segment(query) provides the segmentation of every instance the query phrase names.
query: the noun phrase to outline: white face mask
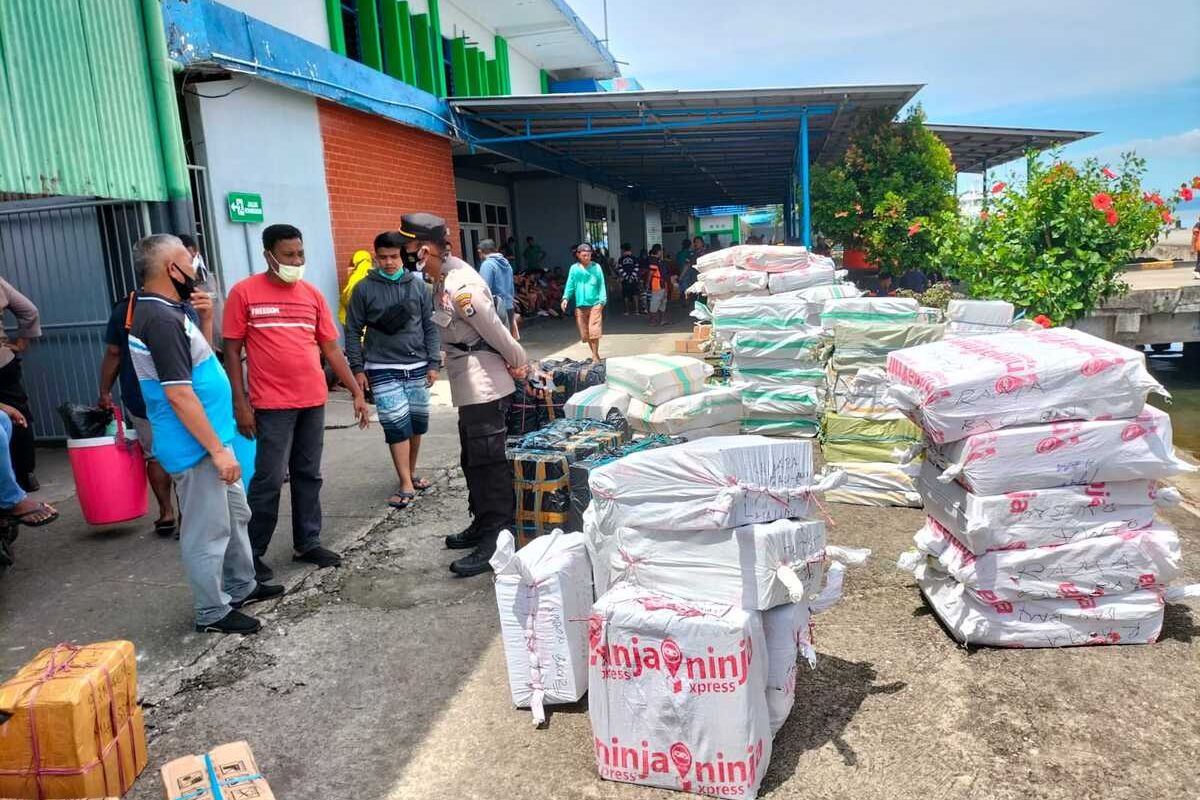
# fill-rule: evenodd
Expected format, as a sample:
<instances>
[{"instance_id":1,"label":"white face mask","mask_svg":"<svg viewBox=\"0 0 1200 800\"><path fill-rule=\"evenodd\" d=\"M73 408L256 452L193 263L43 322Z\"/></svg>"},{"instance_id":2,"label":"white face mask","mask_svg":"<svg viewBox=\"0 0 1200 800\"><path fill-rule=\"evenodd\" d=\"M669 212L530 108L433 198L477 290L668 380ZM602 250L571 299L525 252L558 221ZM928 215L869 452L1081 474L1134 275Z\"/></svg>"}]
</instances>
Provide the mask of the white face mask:
<instances>
[{"instance_id":1,"label":"white face mask","mask_svg":"<svg viewBox=\"0 0 1200 800\"><path fill-rule=\"evenodd\" d=\"M290 265L282 264L271 254L270 259L274 264L276 273L278 278L285 283L292 284L299 281L303 278L305 271L305 265Z\"/></svg>"}]
</instances>

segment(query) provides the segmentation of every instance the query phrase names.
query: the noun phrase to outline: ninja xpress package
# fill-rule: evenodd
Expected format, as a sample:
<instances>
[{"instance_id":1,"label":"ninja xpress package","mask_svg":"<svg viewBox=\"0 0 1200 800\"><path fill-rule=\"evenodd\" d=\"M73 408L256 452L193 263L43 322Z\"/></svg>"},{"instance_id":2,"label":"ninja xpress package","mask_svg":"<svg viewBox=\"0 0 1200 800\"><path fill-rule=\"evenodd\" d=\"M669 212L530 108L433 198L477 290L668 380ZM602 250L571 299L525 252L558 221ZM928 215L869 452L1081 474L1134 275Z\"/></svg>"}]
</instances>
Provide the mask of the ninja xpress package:
<instances>
[{"instance_id":1,"label":"ninja xpress package","mask_svg":"<svg viewBox=\"0 0 1200 800\"><path fill-rule=\"evenodd\" d=\"M620 583L595 602L589 632L589 708L597 768L602 778L720 797L755 797L770 759L772 738L766 699L767 656L760 612L723 605L690 602Z\"/></svg>"}]
</instances>

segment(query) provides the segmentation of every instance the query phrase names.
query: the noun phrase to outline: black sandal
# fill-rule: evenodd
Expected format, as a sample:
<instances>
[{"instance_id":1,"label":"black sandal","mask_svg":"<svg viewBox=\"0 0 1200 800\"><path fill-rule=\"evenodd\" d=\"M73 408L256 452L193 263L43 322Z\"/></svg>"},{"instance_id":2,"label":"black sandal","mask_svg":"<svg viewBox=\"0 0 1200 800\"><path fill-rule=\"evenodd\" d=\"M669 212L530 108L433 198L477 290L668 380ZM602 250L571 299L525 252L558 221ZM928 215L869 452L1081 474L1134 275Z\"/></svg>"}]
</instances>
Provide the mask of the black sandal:
<instances>
[{"instance_id":1,"label":"black sandal","mask_svg":"<svg viewBox=\"0 0 1200 800\"><path fill-rule=\"evenodd\" d=\"M388 500L388 505L393 508L400 510L408 508L416 500L416 493L399 491L392 496L399 498L399 501Z\"/></svg>"},{"instance_id":2,"label":"black sandal","mask_svg":"<svg viewBox=\"0 0 1200 800\"><path fill-rule=\"evenodd\" d=\"M18 524L33 528L41 527L49 524L55 521L59 518L59 512L44 502L39 502L36 508L20 514L14 514L10 509L5 512L8 518ZM40 520L30 521L28 517L48 512L48 516Z\"/></svg>"},{"instance_id":3,"label":"black sandal","mask_svg":"<svg viewBox=\"0 0 1200 800\"><path fill-rule=\"evenodd\" d=\"M178 538L178 530L176 521L173 519L168 520L159 520L154 523L154 532L159 536L164 538L171 537Z\"/></svg>"}]
</instances>

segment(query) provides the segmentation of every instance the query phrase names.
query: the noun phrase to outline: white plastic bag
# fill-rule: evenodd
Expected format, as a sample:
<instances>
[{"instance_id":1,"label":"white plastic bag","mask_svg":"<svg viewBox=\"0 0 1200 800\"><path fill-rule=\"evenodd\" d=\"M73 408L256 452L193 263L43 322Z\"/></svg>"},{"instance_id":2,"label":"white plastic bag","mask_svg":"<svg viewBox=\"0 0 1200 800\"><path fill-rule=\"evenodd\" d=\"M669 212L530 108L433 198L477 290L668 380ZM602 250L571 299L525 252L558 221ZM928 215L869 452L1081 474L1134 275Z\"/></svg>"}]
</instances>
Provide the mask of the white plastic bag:
<instances>
[{"instance_id":1,"label":"white plastic bag","mask_svg":"<svg viewBox=\"0 0 1200 800\"><path fill-rule=\"evenodd\" d=\"M621 527L604 536L597 529L587 533L594 537L591 548L603 558L607 552L610 569L608 585L624 581L653 591L693 600L732 603L746 609L767 609L786 603L805 601L815 598L824 574L825 552L825 522L818 520L780 520L728 529L689 531Z\"/></svg>"},{"instance_id":2,"label":"white plastic bag","mask_svg":"<svg viewBox=\"0 0 1200 800\"><path fill-rule=\"evenodd\" d=\"M1173 505L1181 499L1178 491L1170 487L1159 487L1154 480L1127 481L1014 492L996 495L973 494L955 481L945 482L938 480L940 472L932 462L925 460L918 481L918 488L924 501L926 513L947 529L975 555L994 549L1015 549L1064 544L1089 538L1145 528L1153 524L1156 505Z\"/></svg>"},{"instance_id":3,"label":"white plastic bag","mask_svg":"<svg viewBox=\"0 0 1200 800\"><path fill-rule=\"evenodd\" d=\"M959 337L896 351L888 355L887 372L895 384L893 391L936 443L954 442L974 434L1020 425L1038 424L1056 420L1087 420L1107 417L1122 419L1140 415L1148 392L1167 393L1146 370L1143 354L1069 328L1039 329L1032 331L1017 331L977 337Z\"/></svg>"},{"instance_id":4,"label":"white plastic bag","mask_svg":"<svg viewBox=\"0 0 1200 800\"><path fill-rule=\"evenodd\" d=\"M581 621L587 617L592 603L592 581L584 534L555 531L549 535L536 538L519 551L515 551L515 542L510 531L500 532L496 551L490 562L495 574L495 589L512 700L517 707L531 708L535 725L545 722L544 704L577 702L587 687L588 629Z\"/></svg>"},{"instance_id":5,"label":"white plastic bag","mask_svg":"<svg viewBox=\"0 0 1200 800\"><path fill-rule=\"evenodd\" d=\"M792 711L798 677L798 656L803 656L810 669L815 667L816 654L811 637L811 616L807 602L784 604L763 612L762 617L768 659L767 684L767 704L772 735L776 735Z\"/></svg>"},{"instance_id":6,"label":"white plastic bag","mask_svg":"<svg viewBox=\"0 0 1200 800\"><path fill-rule=\"evenodd\" d=\"M742 389L741 398L746 417L756 417L773 416L816 418L822 412L824 392L819 386L799 384L801 385Z\"/></svg>"},{"instance_id":7,"label":"white plastic bag","mask_svg":"<svg viewBox=\"0 0 1200 800\"><path fill-rule=\"evenodd\" d=\"M835 297L825 301L820 316L821 326L832 327L836 322L888 323L917 322L920 305L915 299L895 297Z\"/></svg>"},{"instance_id":8,"label":"white plastic bag","mask_svg":"<svg viewBox=\"0 0 1200 800\"><path fill-rule=\"evenodd\" d=\"M840 476L814 477L812 464L813 444L807 440L785 440L756 436L727 436L710 438L633 454L592 470L590 484L597 522L605 527L662 528L700 530L732 527L787 518L808 518L816 516L813 496L838 483Z\"/></svg>"},{"instance_id":9,"label":"white plastic bag","mask_svg":"<svg viewBox=\"0 0 1200 800\"><path fill-rule=\"evenodd\" d=\"M700 293L719 297L724 296L747 294L753 292L766 292L768 283L768 275L764 272L754 272L731 267L724 267L706 271L700 274L693 288L693 293Z\"/></svg>"},{"instance_id":10,"label":"white plastic bag","mask_svg":"<svg viewBox=\"0 0 1200 800\"><path fill-rule=\"evenodd\" d=\"M738 434L741 428L740 419L708 427L689 429L682 432L677 436L689 442L714 437L726 437Z\"/></svg>"},{"instance_id":11,"label":"white plastic bag","mask_svg":"<svg viewBox=\"0 0 1200 800\"><path fill-rule=\"evenodd\" d=\"M785 272L770 274L768 282L768 287L771 294L777 294L835 283L837 276L835 268L832 263L827 264L810 264L804 268L800 268Z\"/></svg>"},{"instance_id":12,"label":"white plastic bag","mask_svg":"<svg viewBox=\"0 0 1200 800\"><path fill-rule=\"evenodd\" d=\"M883 507L903 507L920 508L923 502L914 481L921 463L919 459L908 464L897 464L878 462L829 462L827 468L844 473L844 480L840 485L825 492L824 497L825 501L844 504Z\"/></svg>"},{"instance_id":13,"label":"white plastic bag","mask_svg":"<svg viewBox=\"0 0 1200 800\"><path fill-rule=\"evenodd\" d=\"M803 329L808 320L808 302L798 297L799 292L763 297L741 296L724 299L717 303L713 311L714 334L729 340L737 331L782 331Z\"/></svg>"},{"instance_id":14,"label":"white plastic bag","mask_svg":"<svg viewBox=\"0 0 1200 800\"><path fill-rule=\"evenodd\" d=\"M1015 427L977 434L944 445L928 447L928 457L943 470L940 480L957 480L975 493L988 495L1061 486L1146 479L1160 479L1196 469L1174 455L1171 420L1165 412L1147 404L1137 418L1082 421L1068 421Z\"/></svg>"},{"instance_id":15,"label":"white plastic bag","mask_svg":"<svg viewBox=\"0 0 1200 800\"><path fill-rule=\"evenodd\" d=\"M807 267L812 257L806 248L801 246L751 245L736 245L701 255L696 261L697 270L702 274L718 268L727 267L735 267L745 270L765 272L784 272Z\"/></svg>"},{"instance_id":16,"label":"white plastic bag","mask_svg":"<svg viewBox=\"0 0 1200 800\"><path fill-rule=\"evenodd\" d=\"M739 387L761 388L805 386L822 388L826 385L827 377L824 369L814 364L794 361L764 358L739 358L733 362L731 372L732 382Z\"/></svg>"},{"instance_id":17,"label":"white plastic bag","mask_svg":"<svg viewBox=\"0 0 1200 800\"><path fill-rule=\"evenodd\" d=\"M795 362L793 366L817 368L823 363L816 350L828 340L828 333L819 327L805 325L797 328L785 330L749 330L736 332L732 339L732 355L735 362L751 359L769 359L775 362Z\"/></svg>"},{"instance_id":18,"label":"white plastic bag","mask_svg":"<svg viewBox=\"0 0 1200 800\"><path fill-rule=\"evenodd\" d=\"M606 362L608 385L651 405L658 405L678 397L698 392L704 388L706 379L712 374L713 368L699 359L678 355L642 355L622 357L610 357Z\"/></svg>"},{"instance_id":19,"label":"white plastic bag","mask_svg":"<svg viewBox=\"0 0 1200 800\"><path fill-rule=\"evenodd\" d=\"M967 645L1031 648L1119 644L1143 644L1156 642L1161 630L1163 619L1163 593L1149 589L1111 597L1098 598L1082 604L1073 600L982 601L967 591L965 587L943 572L921 564L916 568L917 582L928 603L957 641Z\"/></svg>"},{"instance_id":20,"label":"white plastic bag","mask_svg":"<svg viewBox=\"0 0 1200 800\"><path fill-rule=\"evenodd\" d=\"M760 614L718 604L690 602L619 585L596 601L590 623L589 714L592 723L594 755L601 778L721 797L755 797L771 757L772 739L766 700L767 653Z\"/></svg>"},{"instance_id":21,"label":"white plastic bag","mask_svg":"<svg viewBox=\"0 0 1200 800\"><path fill-rule=\"evenodd\" d=\"M589 419L607 421L613 416L625 417L631 398L627 393L604 384L598 384L579 391L568 398L564 406L564 416L573 419Z\"/></svg>"},{"instance_id":22,"label":"white plastic bag","mask_svg":"<svg viewBox=\"0 0 1200 800\"><path fill-rule=\"evenodd\" d=\"M635 398L628 404L627 417L631 429L640 432L674 435L690 430L708 428L740 420L742 413L742 403L739 390L731 387L716 387L670 400L657 406L651 406Z\"/></svg>"},{"instance_id":23,"label":"white plastic bag","mask_svg":"<svg viewBox=\"0 0 1200 800\"><path fill-rule=\"evenodd\" d=\"M1006 331L1011 327L1015 307L1006 301L994 300L980 300L950 299L946 313L947 321L946 336L974 336L994 334Z\"/></svg>"},{"instance_id":24,"label":"white plastic bag","mask_svg":"<svg viewBox=\"0 0 1200 800\"><path fill-rule=\"evenodd\" d=\"M1069 599L1083 603L1149 588L1162 588L1180 574L1180 544L1176 531L1164 526L1080 540L1068 544L1009 550L993 550L977 556L935 520L929 518L914 538L917 549L936 558L941 568L983 600Z\"/></svg>"}]
</instances>

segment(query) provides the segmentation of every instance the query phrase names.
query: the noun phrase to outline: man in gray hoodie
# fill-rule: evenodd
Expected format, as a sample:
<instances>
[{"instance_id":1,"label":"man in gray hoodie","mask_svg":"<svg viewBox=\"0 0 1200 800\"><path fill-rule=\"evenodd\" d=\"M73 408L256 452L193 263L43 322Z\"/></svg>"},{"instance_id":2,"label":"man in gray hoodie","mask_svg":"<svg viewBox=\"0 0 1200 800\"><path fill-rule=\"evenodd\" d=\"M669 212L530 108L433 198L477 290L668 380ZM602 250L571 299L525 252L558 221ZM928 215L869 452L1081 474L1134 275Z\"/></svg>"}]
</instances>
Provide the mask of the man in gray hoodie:
<instances>
[{"instance_id":1,"label":"man in gray hoodie","mask_svg":"<svg viewBox=\"0 0 1200 800\"><path fill-rule=\"evenodd\" d=\"M399 479L399 489L388 501L392 507L404 509L415 500L417 493L429 488L429 482L415 475L421 437L428 429L431 385L437 380L441 355L438 329L432 320L432 291L418 271L405 269L403 255L404 238L398 231L379 233L374 242L376 268L354 287L347 310L345 328L347 359L360 386L373 392L379 418Z\"/></svg>"}]
</instances>

